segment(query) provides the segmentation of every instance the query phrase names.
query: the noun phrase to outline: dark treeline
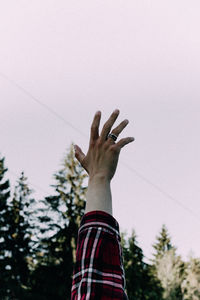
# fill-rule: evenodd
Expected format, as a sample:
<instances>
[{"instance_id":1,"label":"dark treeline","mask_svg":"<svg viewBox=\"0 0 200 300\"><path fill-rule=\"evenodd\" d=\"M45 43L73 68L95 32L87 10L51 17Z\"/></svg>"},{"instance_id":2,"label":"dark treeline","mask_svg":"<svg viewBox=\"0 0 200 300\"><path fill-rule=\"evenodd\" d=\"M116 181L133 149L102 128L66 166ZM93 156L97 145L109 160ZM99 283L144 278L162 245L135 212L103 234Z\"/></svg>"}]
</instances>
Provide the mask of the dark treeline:
<instances>
[{"instance_id":1,"label":"dark treeline","mask_svg":"<svg viewBox=\"0 0 200 300\"><path fill-rule=\"evenodd\" d=\"M49 299L64 300L70 299L71 285L77 240L77 235L81 218L84 214L85 202L85 196L87 185L87 176L82 168L74 158L72 145L64 157L62 167L54 176L55 180L53 187L54 194L38 201L33 198L33 193L28 184L28 180L22 172L12 192L11 189L4 157L0 157L0 300L45 300ZM135 232L128 239L123 232L121 240L126 278L126 289L130 300L196 300L200 299L200 259L191 257L186 263L176 254L176 248L172 243L167 228L163 225L160 232L156 238L152 250L155 256L149 264L145 263L143 252L138 244Z\"/></svg>"}]
</instances>

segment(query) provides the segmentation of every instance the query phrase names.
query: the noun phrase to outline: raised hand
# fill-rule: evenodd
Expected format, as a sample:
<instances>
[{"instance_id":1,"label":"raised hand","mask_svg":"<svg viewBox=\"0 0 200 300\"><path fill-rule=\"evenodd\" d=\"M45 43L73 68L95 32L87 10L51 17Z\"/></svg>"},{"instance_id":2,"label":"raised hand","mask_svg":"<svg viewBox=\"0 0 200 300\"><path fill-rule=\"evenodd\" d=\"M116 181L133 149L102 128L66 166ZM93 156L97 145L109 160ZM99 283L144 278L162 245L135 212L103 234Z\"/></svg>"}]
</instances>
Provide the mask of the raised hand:
<instances>
[{"instance_id":1,"label":"raised hand","mask_svg":"<svg viewBox=\"0 0 200 300\"><path fill-rule=\"evenodd\" d=\"M128 124L128 120L123 121L116 127L112 131L112 128L116 120L119 115L119 110L115 110L111 115L107 121L103 126L101 133L99 135L99 129L101 117L101 113L99 110L95 115L91 127L89 147L88 151L86 155L82 152L81 148L77 145L75 145L75 155L78 160L86 171L88 172L90 179L96 177L100 177L104 178L109 181L112 179L115 173L117 166L120 152L123 147L133 141L134 141L134 137L128 137L120 139L118 142L115 142L113 138L118 137L119 135ZM111 133L111 137L107 136Z\"/></svg>"}]
</instances>

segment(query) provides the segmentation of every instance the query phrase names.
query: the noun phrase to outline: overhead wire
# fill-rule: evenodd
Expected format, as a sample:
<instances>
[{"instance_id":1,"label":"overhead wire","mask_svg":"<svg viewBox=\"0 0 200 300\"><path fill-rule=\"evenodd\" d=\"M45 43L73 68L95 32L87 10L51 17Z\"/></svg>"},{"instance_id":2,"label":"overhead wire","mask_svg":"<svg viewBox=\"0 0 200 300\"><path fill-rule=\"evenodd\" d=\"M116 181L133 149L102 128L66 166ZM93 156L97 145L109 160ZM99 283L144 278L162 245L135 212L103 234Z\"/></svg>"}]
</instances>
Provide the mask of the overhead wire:
<instances>
[{"instance_id":1,"label":"overhead wire","mask_svg":"<svg viewBox=\"0 0 200 300\"><path fill-rule=\"evenodd\" d=\"M65 125L69 126L80 134L85 137L87 137L88 136L84 133L78 128L74 126L74 125L67 121L55 111L46 104L39 100L23 87L10 78L6 75L4 73L0 72L0 76L7 80L8 81L15 86L24 93L30 98L57 118L62 121ZM200 217L196 214L189 208L181 202L165 191L157 185L155 184L143 175L129 165L125 164L127 163L122 162L124 166L132 172L134 172L136 176L143 180L144 181L148 184L152 186L158 191L166 197L177 204L178 205L183 209L190 213L199 223L200 221Z\"/></svg>"},{"instance_id":2,"label":"overhead wire","mask_svg":"<svg viewBox=\"0 0 200 300\"><path fill-rule=\"evenodd\" d=\"M8 77L8 76L1 72L0 71L0 76L2 77L8 81L15 86L24 93L30 98L42 107L48 111L53 115L59 119L63 122L65 123L65 125L69 126L80 134L86 137L88 136L78 128L74 126L74 125L67 121L54 110L47 105L42 102L39 100L28 91L20 85L13 80Z\"/></svg>"},{"instance_id":3,"label":"overhead wire","mask_svg":"<svg viewBox=\"0 0 200 300\"><path fill-rule=\"evenodd\" d=\"M173 201L178 205L182 207L182 209L186 210L196 218L199 223L200 221L200 216L199 216L192 211L194 210L192 210L185 205L181 202L175 198L167 192L162 189L157 185L148 179L143 175L136 170L130 166L123 162L123 163L126 167L128 169L132 172L133 172L140 178L148 184L152 186L162 194L169 199Z\"/></svg>"}]
</instances>

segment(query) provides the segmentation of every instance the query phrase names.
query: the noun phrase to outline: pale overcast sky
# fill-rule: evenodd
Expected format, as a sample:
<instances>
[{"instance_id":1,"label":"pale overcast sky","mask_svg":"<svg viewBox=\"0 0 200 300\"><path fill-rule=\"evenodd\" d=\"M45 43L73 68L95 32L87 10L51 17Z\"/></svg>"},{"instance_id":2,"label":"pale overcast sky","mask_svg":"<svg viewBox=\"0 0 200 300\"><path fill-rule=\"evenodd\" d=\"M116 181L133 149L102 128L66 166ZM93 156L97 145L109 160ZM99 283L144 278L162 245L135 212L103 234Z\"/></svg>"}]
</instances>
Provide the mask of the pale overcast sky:
<instances>
[{"instance_id":1,"label":"pale overcast sky","mask_svg":"<svg viewBox=\"0 0 200 300\"><path fill-rule=\"evenodd\" d=\"M136 141L123 149L117 173L112 183L114 215L122 228L130 233L135 228L139 243L147 257L151 257L152 250L151 246L163 223L167 226L179 253L185 258L192 250L195 256L200 256L199 230L200 226L200 156L199 130L200 126L200 33L200 2L192 0L145 1L137 0L100 0L72 0L48 0L10 1L0 1L0 92L1 106L0 129L0 152L6 159L6 164L10 171L19 175L23 169L30 182L35 185L36 197L40 198L50 191L49 185L54 183L52 175L59 169L63 155L72 142L76 143L86 151L88 142L90 124L96 111L102 110L102 124L115 108L119 108L121 112L118 122L126 118L131 122L121 136L134 136ZM31 95L55 111L59 118L32 99ZM17 179L12 174L8 174L12 182Z\"/></svg>"}]
</instances>

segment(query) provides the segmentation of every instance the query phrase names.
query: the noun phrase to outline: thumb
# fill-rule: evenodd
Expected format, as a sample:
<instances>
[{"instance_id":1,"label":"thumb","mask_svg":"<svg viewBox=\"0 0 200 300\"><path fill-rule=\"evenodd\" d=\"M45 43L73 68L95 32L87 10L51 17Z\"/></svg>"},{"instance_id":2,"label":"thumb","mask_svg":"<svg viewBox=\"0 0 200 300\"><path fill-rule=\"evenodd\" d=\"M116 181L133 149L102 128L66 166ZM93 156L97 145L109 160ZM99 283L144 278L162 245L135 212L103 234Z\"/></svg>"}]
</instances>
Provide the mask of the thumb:
<instances>
[{"instance_id":1,"label":"thumb","mask_svg":"<svg viewBox=\"0 0 200 300\"><path fill-rule=\"evenodd\" d=\"M83 159L85 158L85 154L83 153L81 149L78 145L74 145L75 155L75 156L80 163L82 164Z\"/></svg>"}]
</instances>

